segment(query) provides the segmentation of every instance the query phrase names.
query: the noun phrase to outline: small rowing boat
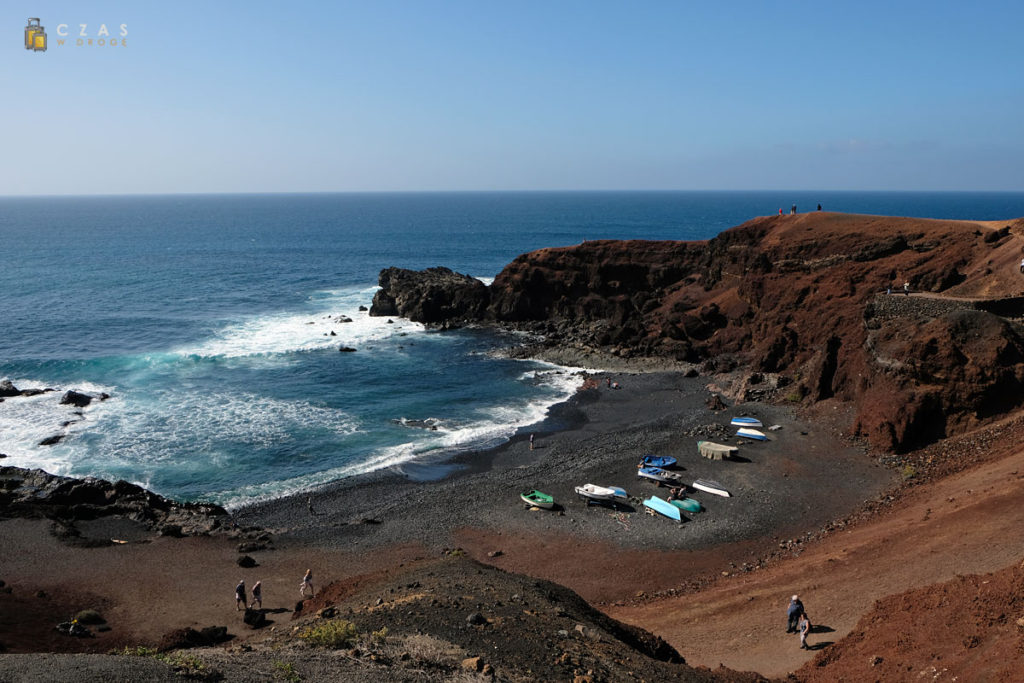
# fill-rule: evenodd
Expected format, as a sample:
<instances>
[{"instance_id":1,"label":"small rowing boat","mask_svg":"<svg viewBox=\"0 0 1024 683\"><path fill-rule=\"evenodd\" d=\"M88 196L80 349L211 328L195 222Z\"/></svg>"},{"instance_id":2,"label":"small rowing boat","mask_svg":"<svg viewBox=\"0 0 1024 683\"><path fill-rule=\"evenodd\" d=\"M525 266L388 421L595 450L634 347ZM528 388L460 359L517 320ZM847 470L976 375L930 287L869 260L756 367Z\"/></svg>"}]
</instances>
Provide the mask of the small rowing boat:
<instances>
[{"instance_id":1,"label":"small rowing boat","mask_svg":"<svg viewBox=\"0 0 1024 683\"><path fill-rule=\"evenodd\" d=\"M644 478L659 482L673 483L681 481L682 475L678 473L669 471L655 467L643 467L637 469L637 477Z\"/></svg>"},{"instance_id":2,"label":"small rowing boat","mask_svg":"<svg viewBox=\"0 0 1024 683\"><path fill-rule=\"evenodd\" d=\"M588 500L599 501L611 501L617 498L624 499L627 497L625 490L618 487L605 487L587 483L582 486L575 486L575 492L582 497Z\"/></svg>"},{"instance_id":3,"label":"small rowing boat","mask_svg":"<svg viewBox=\"0 0 1024 683\"><path fill-rule=\"evenodd\" d=\"M641 461L643 467L668 468L675 466L677 462L675 457L649 455L644 455Z\"/></svg>"},{"instance_id":4,"label":"small rowing boat","mask_svg":"<svg viewBox=\"0 0 1024 683\"><path fill-rule=\"evenodd\" d=\"M732 495L719 483L713 480L699 479L691 485L695 489L704 491L708 493L724 497L729 497Z\"/></svg>"},{"instance_id":5,"label":"small rowing boat","mask_svg":"<svg viewBox=\"0 0 1024 683\"><path fill-rule=\"evenodd\" d=\"M554 506L554 501L552 496L537 490L533 490L519 494L521 499L530 506L545 509L550 509Z\"/></svg>"},{"instance_id":6,"label":"small rowing boat","mask_svg":"<svg viewBox=\"0 0 1024 683\"><path fill-rule=\"evenodd\" d=\"M737 436L761 441L767 441L767 436L762 432L754 429L746 428L740 428L737 432Z\"/></svg>"},{"instance_id":7,"label":"small rowing boat","mask_svg":"<svg viewBox=\"0 0 1024 683\"><path fill-rule=\"evenodd\" d=\"M699 512L703 509L701 503L691 498L687 498L680 500L674 500L668 502L684 511L693 512Z\"/></svg>"},{"instance_id":8,"label":"small rowing boat","mask_svg":"<svg viewBox=\"0 0 1024 683\"><path fill-rule=\"evenodd\" d=\"M733 454L738 451L738 447L715 443L708 441L698 441L697 445L700 455L706 458L716 460L721 460L729 458Z\"/></svg>"},{"instance_id":9,"label":"small rowing boat","mask_svg":"<svg viewBox=\"0 0 1024 683\"><path fill-rule=\"evenodd\" d=\"M646 499L643 503L645 507L678 522L682 522L682 517L680 508L669 503L669 502L654 496L650 498Z\"/></svg>"},{"instance_id":10,"label":"small rowing boat","mask_svg":"<svg viewBox=\"0 0 1024 683\"><path fill-rule=\"evenodd\" d=\"M763 425L761 421L755 418L749 417L736 417L732 419L730 425L738 427L762 427Z\"/></svg>"}]
</instances>

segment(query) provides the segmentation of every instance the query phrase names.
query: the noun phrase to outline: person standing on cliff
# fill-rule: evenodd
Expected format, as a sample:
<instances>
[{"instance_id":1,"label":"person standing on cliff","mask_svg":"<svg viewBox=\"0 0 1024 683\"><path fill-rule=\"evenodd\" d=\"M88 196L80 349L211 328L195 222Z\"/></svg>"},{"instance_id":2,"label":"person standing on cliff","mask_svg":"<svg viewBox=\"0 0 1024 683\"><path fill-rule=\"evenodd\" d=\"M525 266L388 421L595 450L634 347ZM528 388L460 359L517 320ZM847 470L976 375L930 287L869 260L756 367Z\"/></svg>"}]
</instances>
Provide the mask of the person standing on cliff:
<instances>
[{"instance_id":1,"label":"person standing on cliff","mask_svg":"<svg viewBox=\"0 0 1024 683\"><path fill-rule=\"evenodd\" d=\"M246 607L246 591L244 579L238 582L235 589L236 605L236 611L237 611Z\"/></svg>"},{"instance_id":2,"label":"person standing on cliff","mask_svg":"<svg viewBox=\"0 0 1024 683\"><path fill-rule=\"evenodd\" d=\"M306 598L305 592L308 587L310 596L310 598L314 597L314 593L312 573L312 569L307 569L307 570L300 585L300 597Z\"/></svg>"},{"instance_id":3,"label":"person standing on cliff","mask_svg":"<svg viewBox=\"0 0 1024 683\"><path fill-rule=\"evenodd\" d=\"M798 623L800 619L805 613L804 607L797 594L793 594L787 610L787 633L792 633L796 632Z\"/></svg>"}]
</instances>

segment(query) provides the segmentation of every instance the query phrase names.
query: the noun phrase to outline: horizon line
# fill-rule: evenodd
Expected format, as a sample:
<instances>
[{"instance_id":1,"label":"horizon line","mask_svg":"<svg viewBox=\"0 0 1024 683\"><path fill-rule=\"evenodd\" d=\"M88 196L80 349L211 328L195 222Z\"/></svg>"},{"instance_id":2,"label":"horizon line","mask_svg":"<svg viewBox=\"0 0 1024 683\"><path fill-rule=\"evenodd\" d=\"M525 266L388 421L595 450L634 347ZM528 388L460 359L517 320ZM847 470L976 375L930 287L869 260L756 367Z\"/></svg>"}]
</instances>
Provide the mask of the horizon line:
<instances>
[{"instance_id":1,"label":"horizon line","mask_svg":"<svg viewBox=\"0 0 1024 683\"><path fill-rule=\"evenodd\" d=\"M156 192L94 193L48 193L0 194L0 199L39 198L93 198L140 197L254 196L277 195L299 196L314 195L385 195L502 194L651 194L696 193L824 193L935 194L1023 194L1024 189L1016 190L883 189L790 189L508 189L390 190L309 190Z\"/></svg>"}]
</instances>

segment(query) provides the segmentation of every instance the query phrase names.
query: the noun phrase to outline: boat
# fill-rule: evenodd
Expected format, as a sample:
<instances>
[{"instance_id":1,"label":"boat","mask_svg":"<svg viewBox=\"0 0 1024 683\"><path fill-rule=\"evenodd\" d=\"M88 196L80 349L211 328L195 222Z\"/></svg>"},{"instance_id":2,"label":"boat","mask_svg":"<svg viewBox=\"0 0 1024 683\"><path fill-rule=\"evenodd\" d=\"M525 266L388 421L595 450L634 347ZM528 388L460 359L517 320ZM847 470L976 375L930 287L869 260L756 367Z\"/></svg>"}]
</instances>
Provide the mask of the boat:
<instances>
[{"instance_id":1,"label":"boat","mask_svg":"<svg viewBox=\"0 0 1024 683\"><path fill-rule=\"evenodd\" d=\"M678 473L669 471L655 467L642 467L637 469L637 476L641 478L647 478L658 482L675 483L681 481L682 475Z\"/></svg>"},{"instance_id":2,"label":"boat","mask_svg":"<svg viewBox=\"0 0 1024 683\"><path fill-rule=\"evenodd\" d=\"M587 483L583 486L575 486L575 492L582 497L588 500L599 501L611 501L617 498L623 499L627 497L624 489L617 487L605 487Z\"/></svg>"},{"instance_id":3,"label":"boat","mask_svg":"<svg viewBox=\"0 0 1024 683\"><path fill-rule=\"evenodd\" d=\"M699 512L703 509L700 502L690 498L686 498L681 500L674 500L668 502L684 511L693 512Z\"/></svg>"},{"instance_id":4,"label":"boat","mask_svg":"<svg viewBox=\"0 0 1024 683\"><path fill-rule=\"evenodd\" d=\"M692 483L693 489L701 490L716 495L724 497L729 497L732 495L719 483L713 480L699 479Z\"/></svg>"},{"instance_id":5,"label":"boat","mask_svg":"<svg viewBox=\"0 0 1024 683\"><path fill-rule=\"evenodd\" d=\"M762 427L763 425L761 421L755 418L749 417L736 417L731 420L731 426L744 427Z\"/></svg>"},{"instance_id":6,"label":"boat","mask_svg":"<svg viewBox=\"0 0 1024 683\"><path fill-rule=\"evenodd\" d=\"M701 456L715 460L720 460L730 458L733 454L739 450L737 447L715 443L708 441L697 441L698 450Z\"/></svg>"},{"instance_id":7,"label":"boat","mask_svg":"<svg viewBox=\"0 0 1024 683\"><path fill-rule=\"evenodd\" d=\"M740 428L737 432L737 436L761 441L767 441L767 436L762 432L754 429L746 428Z\"/></svg>"},{"instance_id":8,"label":"boat","mask_svg":"<svg viewBox=\"0 0 1024 683\"><path fill-rule=\"evenodd\" d=\"M675 466L677 462L676 458L665 456L657 456L648 454L650 455L644 455L641 461L643 467L668 468Z\"/></svg>"},{"instance_id":9,"label":"boat","mask_svg":"<svg viewBox=\"0 0 1024 683\"><path fill-rule=\"evenodd\" d=\"M653 496L643 501L644 506L652 510L678 522L682 522L682 517L680 508L669 503L669 502L655 496Z\"/></svg>"},{"instance_id":10,"label":"boat","mask_svg":"<svg viewBox=\"0 0 1024 683\"><path fill-rule=\"evenodd\" d=\"M554 500L552 496L537 490L533 490L519 494L521 499L530 506L546 509L552 509L554 505Z\"/></svg>"}]
</instances>

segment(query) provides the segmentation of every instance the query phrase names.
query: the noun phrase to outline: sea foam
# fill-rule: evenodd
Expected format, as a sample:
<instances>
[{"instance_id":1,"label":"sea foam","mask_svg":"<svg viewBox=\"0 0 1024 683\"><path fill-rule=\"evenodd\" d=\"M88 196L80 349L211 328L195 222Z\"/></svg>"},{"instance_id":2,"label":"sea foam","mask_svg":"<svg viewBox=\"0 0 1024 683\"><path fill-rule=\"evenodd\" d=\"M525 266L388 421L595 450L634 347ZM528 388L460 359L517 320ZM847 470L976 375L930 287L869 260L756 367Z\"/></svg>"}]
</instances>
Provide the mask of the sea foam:
<instances>
[{"instance_id":1,"label":"sea foam","mask_svg":"<svg viewBox=\"0 0 1024 683\"><path fill-rule=\"evenodd\" d=\"M361 345L399 335L423 332L426 328L421 324L398 318L389 323L387 318L369 316L368 311L358 311L360 306L368 307L378 286L319 291L309 297L307 309L302 312L283 312L254 316L228 324L214 333L212 338L195 346L180 347L175 352L181 355L208 358L220 357L227 358L280 355L348 346L357 348ZM352 322L340 322L347 317Z\"/></svg>"}]
</instances>

